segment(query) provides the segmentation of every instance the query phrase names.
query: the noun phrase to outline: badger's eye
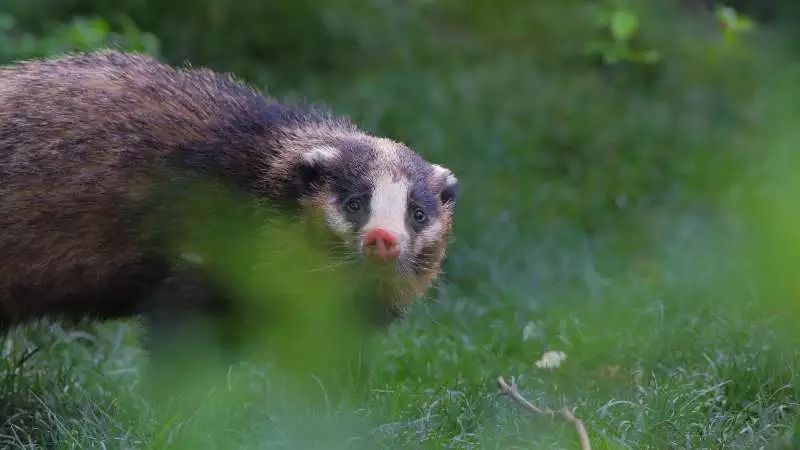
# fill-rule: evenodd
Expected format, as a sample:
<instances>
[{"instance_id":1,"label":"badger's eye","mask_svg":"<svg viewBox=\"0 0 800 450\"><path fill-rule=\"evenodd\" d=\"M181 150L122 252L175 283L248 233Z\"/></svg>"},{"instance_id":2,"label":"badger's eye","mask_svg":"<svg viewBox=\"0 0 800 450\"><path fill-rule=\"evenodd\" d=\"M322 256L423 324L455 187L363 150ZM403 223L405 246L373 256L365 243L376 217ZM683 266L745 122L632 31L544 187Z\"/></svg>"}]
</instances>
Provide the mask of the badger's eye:
<instances>
[{"instance_id":1,"label":"badger's eye","mask_svg":"<svg viewBox=\"0 0 800 450\"><path fill-rule=\"evenodd\" d=\"M352 198L346 202L346 208L349 212L356 213L360 211L362 207L360 199L356 198Z\"/></svg>"},{"instance_id":2,"label":"badger's eye","mask_svg":"<svg viewBox=\"0 0 800 450\"><path fill-rule=\"evenodd\" d=\"M421 224L425 222L427 218L427 216L424 211L420 208L416 208L413 213L413 217L416 222Z\"/></svg>"}]
</instances>

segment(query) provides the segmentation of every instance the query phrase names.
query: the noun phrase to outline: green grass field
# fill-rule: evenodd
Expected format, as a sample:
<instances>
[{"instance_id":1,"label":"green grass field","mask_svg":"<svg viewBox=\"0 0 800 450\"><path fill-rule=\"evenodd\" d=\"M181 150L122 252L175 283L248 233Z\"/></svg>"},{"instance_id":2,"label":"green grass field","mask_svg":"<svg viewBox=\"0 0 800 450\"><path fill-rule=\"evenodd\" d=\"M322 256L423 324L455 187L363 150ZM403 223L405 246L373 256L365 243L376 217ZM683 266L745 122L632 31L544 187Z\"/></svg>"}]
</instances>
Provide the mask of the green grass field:
<instances>
[{"instance_id":1,"label":"green grass field","mask_svg":"<svg viewBox=\"0 0 800 450\"><path fill-rule=\"evenodd\" d=\"M576 448L576 434L560 421L530 416L496 389L496 376L516 377L523 393L537 405L556 409L569 405L585 421L595 448L792 448L797 410L797 353L779 319L757 313L756 293L745 283L705 264L714 260L690 261L694 251L689 249L705 230L692 223L678 234L689 234L683 250L670 249L672 261L654 272L644 269L624 280L604 276L607 267L595 242L578 236L562 244L518 243L537 257L532 261L531 282L542 285L526 295L490 285L465 290L449 283L441 286L436 303L418 305L407 322L394 327L363 352L370 368L367 374L338 374L347 388L341 396L312 374L303 374L319 392L307 392L316 401L287 395L290 383L273 364L241 363L207 386L198 407L155 407L142 388L146 357L134 341L140 330L130 323L70 328L44 323L11 332L3 342L0 443L4 446L62 448L261 448ZM568 357L558 369L540 369L534 364L545 350L562 350ZM170 373L164 383L179 389L197 376L195 372ZM730 307L707 296L722 293L714 283L731 284L723 290ZM679 237L670 240L670 245L681 246Z\"/></svg>"},{"instance_id":2,"label":"green grass field","mask_svg":"<svg viewBox=\"0 0 800 450\"><path fill-rule=\"evenodd\" d=\"M777 23L761 22L753 32L721 29L714 13L635 2L620 15L616 3L523 2L491 3L370 1L366 10L345 1L337 9L324 2L274 2L286 7L263 10L254 2L220 13L207 1L197 8L176 0L153 12L130 0L130 18L119 19L109 2L14 2L0 22L1 61L113 45L156 53L175 63L190 55L195 63L235 71L279 98L322 100L371 131L404 140L425 156L455 170L464 188L457 209L455 238L443 278L427 298L413 307L407 320L351 348L333 327L321 338L300 339L299 365L291 366L280 352L223 366L200 360L169 372L153 370L139 341L143 331L136 321L71 325L47 321L19 327L2 336L0 364L0 448L498 448L579 448L575 430L561 420L531 415L498 391L496 377L515 378L523 395L543 409L573 408L588 429L594 448L800 448L796 283L792 271L800 216L794 209L797 71L792 36ZM347 365L307 346L315 342L347 349ZM545 351L563 351L568 358L556 369L535 365ZM241 35L243 26L261 46L253 51ZM176 27L175 14L186 13L186 26ZM639 24L628 38L631 19Z\"/></svg>"}]
</instances>

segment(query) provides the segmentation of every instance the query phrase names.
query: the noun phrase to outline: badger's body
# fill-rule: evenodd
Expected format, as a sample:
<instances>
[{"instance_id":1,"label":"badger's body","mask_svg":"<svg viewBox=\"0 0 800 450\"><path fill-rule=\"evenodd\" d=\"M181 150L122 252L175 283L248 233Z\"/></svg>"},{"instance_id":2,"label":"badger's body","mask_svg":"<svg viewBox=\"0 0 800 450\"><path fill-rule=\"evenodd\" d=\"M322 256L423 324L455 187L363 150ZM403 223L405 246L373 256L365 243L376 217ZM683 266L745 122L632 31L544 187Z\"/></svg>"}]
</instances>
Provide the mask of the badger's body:
<instances>
[{"instance_id":1,"label":"badger's body","mask_svg":"<svg viewBox=\"0 0 800 450\"><path fill-rule=\"evenodd\" d=\"M424 291L436 277L450 231L455 179L447 169L426 162L402 144L365 134L349 122L312 107L285 106L231 79L204 70L174 69L144 56L105 52L52 60L27 62L0 69L0 327L45 314L108 317L136 313L167 284L181 283L172 259L157 250L142 231L154 194L188 172L211 176L253 199L294 205L306 216L318 216L335 238L360 255L373 255L361 264L394 263L396 278L411 288L385 294L398 306Z\"/></svg>"}]
</instances>

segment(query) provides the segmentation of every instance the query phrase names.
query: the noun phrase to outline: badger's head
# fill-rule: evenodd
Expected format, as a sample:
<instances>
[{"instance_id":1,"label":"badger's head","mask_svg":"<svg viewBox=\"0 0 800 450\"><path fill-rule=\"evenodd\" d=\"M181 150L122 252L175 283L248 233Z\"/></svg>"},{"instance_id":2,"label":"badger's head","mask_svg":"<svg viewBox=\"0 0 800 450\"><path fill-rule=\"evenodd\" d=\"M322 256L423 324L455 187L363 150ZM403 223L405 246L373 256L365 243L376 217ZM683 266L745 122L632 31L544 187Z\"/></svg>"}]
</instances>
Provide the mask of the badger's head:
<instances>
[{"instance_id":1,"label":"badger's head","mask_svg":"<svg viewBox=\"0 0 800 450\"><path fill-rule=\"evenodd\" d=\"M333 248L347 258L367 269L363 272L374 279L379 294L394 313L399 313L410 301L424 293L438 275L452 227L452 217L458 185L456 177L449 169L428 162L404 145L387 139L361 136L354 138L338 138L299 150L292 172L301 205L324 225L339 244Z\"/></svg>"}]
</instances>

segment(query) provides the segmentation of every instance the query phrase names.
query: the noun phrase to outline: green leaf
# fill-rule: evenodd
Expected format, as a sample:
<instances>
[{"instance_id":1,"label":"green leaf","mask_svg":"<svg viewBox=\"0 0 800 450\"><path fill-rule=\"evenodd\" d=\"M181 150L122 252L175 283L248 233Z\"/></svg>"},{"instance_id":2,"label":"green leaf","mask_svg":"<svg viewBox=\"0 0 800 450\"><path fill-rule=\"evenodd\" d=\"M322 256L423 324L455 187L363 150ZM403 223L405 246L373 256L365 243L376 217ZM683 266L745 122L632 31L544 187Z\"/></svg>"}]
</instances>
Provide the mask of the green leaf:
<instances>
[{"instance_id":1,"label":"green leaf","mask_svg":"<svg viewBox=\"0 0 800 450\"><path fill-rule=\"evenodd\" d=\"M716 11L716 15L725 28L737 32L746 32L750 31L754 28L754 24L752 20L746 16L738 13L735 9L725 6L721 6Z\"/></svg>"},{"instance_id":2,"label":"green leaf","mask_svg":"<svg viewBox=\"0 0 800 450\"><path fill-rule=\"evenodd\" d=\"M613 36L616 41L626 41L632 38L639 26L639 20L635 13L625 10L617 10L612 14L610 25L610 29Z\"/></svg>"}]
</instances>

